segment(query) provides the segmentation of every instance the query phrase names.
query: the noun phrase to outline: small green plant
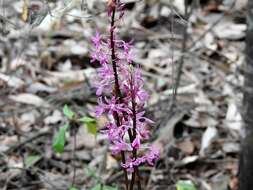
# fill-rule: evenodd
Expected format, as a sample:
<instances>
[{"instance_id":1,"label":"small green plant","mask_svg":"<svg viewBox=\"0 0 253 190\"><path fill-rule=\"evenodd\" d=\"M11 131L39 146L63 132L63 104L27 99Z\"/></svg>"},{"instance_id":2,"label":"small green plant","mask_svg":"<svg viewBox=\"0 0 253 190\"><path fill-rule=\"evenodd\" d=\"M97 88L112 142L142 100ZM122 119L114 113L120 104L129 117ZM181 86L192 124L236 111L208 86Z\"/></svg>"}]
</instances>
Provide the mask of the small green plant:
<instances>
[{"instance_id":1,"label":"small green plant","mask_svg":"<svg viewBox=\"0 0 253 190\"><path fill-rule=\"evenodd\" d=\"M72 187L68 190L80 190L74 187Z\"/></svg>"},{"instance_id":2,"label":"small green plant","mask_svg":"<svg viewBox=\"0 0 253 190\"><path fill-rule=\"evenodd\" d=\"M116 190L118 189L110 186L104 186L100 184L97 185L90 190Z\"/></svg>"},{"instance_id":3,"label":"small green plant","mask_svg":"<svg viewBox=\"0 0 253 190\"><path fill-rule=\"evenodd\" d=\"M36 164L42 157L39 155L32 155L28 156L25 160L25 167L28 168Z\"/></svg>"},{"instance_id":4,"label":"small green plant","mask_svg":"<svg viewBox=\"0 0 253 190\"><path fill-rule=\"evenodd\" d=\"M177 182L176 186L177 190L196 190L196 188L194 184L192 183L193 182L188 180L184 181L181 180Z\"/></svg>"},{"instance_id":5,"label":"small green plant","mask_svg":"<svg viewBox=\"0 0 253 190\"><path fill-rule=\"evenodd\" d=\"M96 171L88 167L86 169L86 174L90 177L94 178L96 181L96 185L90 190L119 190L116 188L111 186L107 186L103 184L101 177L97 175Z\"/></svg>"},{"instance_id":6,"label":"small green plant","mask_svg":"<svg viewBox=\"0 0 253 190\"><path fill-rule=\"evenodd\" d=\"M80 118L79 121L84 124L87 128L89 133L90 133L96 136L97 134L96 120L92 118L84 116L85 117Z\"/></svg>"},{"instance_id":7,"label":"small green plant","mask_svg":"<svg viewBox=\"0 0 253 190\"><path fill-rule=\"evenodd\" d=\"M53 143L53 147L55 151L55 152L60 153L62 153L64 151L65 143L65 136L66 132L69 127L69 125L65 124L67 125L65 125L59 129L59 130L55 136Z\"/></svg>"},{"instance_id":8,"label":"small green plant","mask_svg":"<svg viewBox=\"0 0 253 190\"><path fill-rule=\"evenodd\" d=\"M65 104L63 108L63 112L66 117L71 120L74 118L75 114L68 106L68 105Z\"/></svg>"},{"instance_id":9,"label":"small green plant","mask_svg":"<svg viewBox=\"0 0 253 190\"><path fill-rule=\"evenodd\" d=\"M87 128L88 132L96 136L97 134L97 123L95 119L87 116L80 116L69 108L69 106L65 104L63 108L63 113L68 120L68 121L64 126L60 127L54 138L53 143L53 148L56 153L60 153L60 154L64 152L64 150L66 142L66 132L73 127L79 126L82 125ZM97 185L92 188L91 190L117 190L117 188L112 187L103 185L102 181L100 177L96 175L96 172L89 168L87 168L87 173L90 177L95 178L96 182ZM30 165L37 161L37 157L31 157L28 161L28 165ZM69 190L80 190L75 187L74 186L74 176L73 178L72 187L69 188Z\"/></svg>"},{"instance_id":10,"label":"small green plant","mask_svg":"<svg viewBox=\"0 0 253 190\"><path fill-rule=\"evenodd\" d=\"M69 106L65 104L63 108L63 113L67 119L68 120L67 122L64 126L60 127L53 139L53 148L55 152L60 154L64 152L64 150L66 143L66 132L72 128L74 128L75 131L74 136L74 148L73 152L75 152L76 142L76 129L81 125L82 125L87 128L88 132L96 136L97 134L97 125L96 120L90 117L86 116L80 116L69 108ZM75 180L75 167L74 169L74 173L71 188L70 186L69 190L78 190L75 186L74 188ZM37 161L37 157L31 157L28 161L28 165L30 165Z\"/></svg>"},{"instance_id":11,"label":"small green plant","mask_svg":"<svg viewBox=\"0 0 253 190\"><path fill-rule=\"evenodd\" d=\"M64 149L66 142L66 132L72 127L77 125L81 125L81 124L87 127L89 133L96 135L97 133L97 127L96 120L90 117L86 116L81 116L79 117L77 113L73 112L69 107L68 105L64 105L63 110L63 112L68 121L64 126L60 127L60 128L56 134L53 141L53 147L54 151L58 153L62 153L64 150Z\"/></svg>"}]
</instances>

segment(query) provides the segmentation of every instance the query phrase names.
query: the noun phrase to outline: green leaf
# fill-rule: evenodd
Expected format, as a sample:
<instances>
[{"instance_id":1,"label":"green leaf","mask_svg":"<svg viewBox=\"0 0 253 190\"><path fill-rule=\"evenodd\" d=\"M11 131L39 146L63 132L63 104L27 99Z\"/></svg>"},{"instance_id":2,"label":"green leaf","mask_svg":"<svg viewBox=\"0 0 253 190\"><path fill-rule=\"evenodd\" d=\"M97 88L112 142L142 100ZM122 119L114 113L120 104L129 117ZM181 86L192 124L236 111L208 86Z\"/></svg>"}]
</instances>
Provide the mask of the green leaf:
<instances>
[{"instance_id":1,"label":"green leaf","mask_svg":"<svg viewBox=\"0 0 253 190\"><path fill-rule=\"evenodd\" d=\"M85 116L86 117L82 117L82 118L78 120L80 121L84 123L84 124L87 128L89 133L94 134L92 135L97 135L97 129L96 120L93 118L92 118Z\"/></svg>"},{"instance_id":2,"label":"green leaf","mask_svg":"<svg viewBox=\"0 0 253 190\"><path fill-rule=\"evenodd\" d=\"M100 184L97 185L90 190L116 190L118 189L110 186L103 186Z\"/></svg>"},{"instance_id":3,"label":"green leaf","mask_svg":"<svg viewBox=\"0 0 253 190\"><path fill-rule=\"evenodd\" d=\"M41 156L39 155L31 155L33 156L28 156L25 160L25 165L28 169L31 165L32 166L41 159Z\"/></svg>"},{"instance_id":4,"label":"green leaf","mask_svg":"<svg viewBox=\"0 0 253 190\"><path fill-rule=\"evenodd\" d=\"M102 190L102 188L100 184L97 185L90 190Z\"/></svg>"},{"instance_id":5,"label":"green leaf","mask_svg":"<svg viewBox=\"0 0 253 190\"><path fill-rule=\"evenodd\" d=\"M68 190L80 190L74 187L72 187Z\"/></svg>"},{"instance_id":6,"label":"green leaf","mask_svg":"<svg viewBox=\"0 0 253 190\"><path fill-rule=\"evenodd\" d=\"M192 182L193 181L186 180L188 181L178 181L176 185L177 190L196 190L196 188Z\"/></svg>"},{"instance_id":7,"label":"green leaf","mask_svg":"<svg viewBox=\"0 0 253 190\"><path fill-rule=\"evenodd\" d=\"M83 117L78 120L84 123L92 123L90 122L96 123L96 120L93 118L86 116Z\"/></svg>"},{"instance_id":8,"label":"green leaf","mask_svg":"<svg viewBox=\"0 0 253 190\"><path fill-rule=\"evenodd\" d=\"M96 123L86 123L86 126L88 130L88 132L94 135L97 135L97 128Z\"/></svg>"},{"instance_id":9,"label":"green leaf","mask_svg":"<svg viewBox=\"0 0 253 190\"><path fill-rule=\"evenodd\" d=\"M53 146L54 150L58 153L62 153L64 151L65 141L65 136L66 130L67 130L69 126L67 124L65 125L59 129L59 130L55 137L53 142Z\"/></svg>"},{"instance_id":10,"label":"green leaf","mask_svg":"<svg viewBox=\"0 0 253 190\"><path fill-rule=\"evenodd\" d=\"M103 190L117 190L117 188L109 186L104 186Z\"/></svg>"},{"instance_id":11,"label":"green leaf","mask_svg":"<svg viewBox=\"0 0 253 190\"><path fill-rule=\"evenodd\" d=\"M71 120L71 118L72 120L75 114L68 106L68 105L65 104L63 108L63 112L66 117Z\"/></svg>"}]
</instances>

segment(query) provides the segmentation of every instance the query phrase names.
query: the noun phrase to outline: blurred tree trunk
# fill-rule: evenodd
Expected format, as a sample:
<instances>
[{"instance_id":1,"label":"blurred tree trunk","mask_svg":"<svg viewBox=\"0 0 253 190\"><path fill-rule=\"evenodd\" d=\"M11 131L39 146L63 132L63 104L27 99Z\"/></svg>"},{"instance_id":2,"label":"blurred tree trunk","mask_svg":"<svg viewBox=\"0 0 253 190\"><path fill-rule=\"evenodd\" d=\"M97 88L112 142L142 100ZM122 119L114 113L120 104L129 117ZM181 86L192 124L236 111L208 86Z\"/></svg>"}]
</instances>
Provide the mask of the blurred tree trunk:
<instances>
[{"instance_id":1,"label":"blurred tree trunk","mask_svg":"<svg viewBox=\"0 0 253 190\"><path fill-rule=\"evenodd\" d=\"M243 115L245 127L245 134L242 139L241 146L241 152L239 166L239 190L253 190L253 0L248 0L248 10L247 15L248 27L246 37L246 53L245 57L246 57L245 77L244 90L243 111Z\"/></svg>"}]
</instances>

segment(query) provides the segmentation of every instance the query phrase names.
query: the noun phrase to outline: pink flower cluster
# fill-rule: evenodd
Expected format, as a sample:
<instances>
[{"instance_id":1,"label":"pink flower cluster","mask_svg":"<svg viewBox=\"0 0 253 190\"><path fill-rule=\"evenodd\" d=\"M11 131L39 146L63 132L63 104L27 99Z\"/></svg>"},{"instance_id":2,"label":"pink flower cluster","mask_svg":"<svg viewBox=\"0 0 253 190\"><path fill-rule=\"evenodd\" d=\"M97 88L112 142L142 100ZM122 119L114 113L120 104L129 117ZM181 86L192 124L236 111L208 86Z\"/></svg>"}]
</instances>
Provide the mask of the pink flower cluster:
<instances>
[{"instance_id":1,"label":"pink flower cluster","mask_svg":"<svg viewBox=\"0 0 253 190\"><path fill-rule=\"evenodd\" d=\"M147 126L153 122L153 121L145 117L144 105L149 96L143 88L144 84L141 74L140 67L134 68L132 64L133 62L133 54L131 50L132 45L132 41L128 42L118 39L116 32L117 28L113 25L110 29L110 34L113 34L113 45L111 40L104 37L97 31L95 36L91 39L95 50L91 54L91 62L100 62L101 67L97 69L98 80L95 85L96 87L96 94L98 97L98 105L95 112L98 117L103 114L107 114L111 120L105 127L104 133L107 133L111 146L111 150L113 155L121 154L123 151L126 156L125 162L120 165L130 172L134 172L134 167L137 167L141 164L147 163L150 165L154 165L155 161L159 158L159 152L152 146L144 146L141 142L148 140L150 133ZM116 9L119 13L116 21L120 20L124 14L123 8L123 4L120 3L116 5ZM119 94L115 92L115 87L118 83ZM108 15L112 15L112 7L109 7ZM112 59L112 52L115 56L115 60ZM117 67L114 67L112 63L113 60Z\"/></svg>"}]
</instances>

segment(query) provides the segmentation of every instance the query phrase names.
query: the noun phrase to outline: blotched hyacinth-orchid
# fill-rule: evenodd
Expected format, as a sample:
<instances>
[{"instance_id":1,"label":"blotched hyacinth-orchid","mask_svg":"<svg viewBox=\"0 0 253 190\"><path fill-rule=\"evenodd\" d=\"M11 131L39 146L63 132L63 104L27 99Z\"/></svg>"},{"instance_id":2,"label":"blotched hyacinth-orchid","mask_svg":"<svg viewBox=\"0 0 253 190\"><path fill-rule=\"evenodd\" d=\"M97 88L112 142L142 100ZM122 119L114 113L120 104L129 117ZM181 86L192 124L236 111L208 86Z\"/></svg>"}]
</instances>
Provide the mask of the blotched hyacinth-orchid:
<instances>
[{"instance_id":1,"label":"blotched hyacinth-orchid","mask_svg":"<svg viewBox=\"0 0 253 190\"><path fill-rule=\"evenodd\" d=\"M107 133L111 146L110 148L113 155L121 154L122 158L121 166L127 171L131 173L136 173L138 178L138 166L142 164L146 163L152 166L159 157L159 151L153 146L142 145L143 141L149 139L150 133L147 127L150 124L154 122L146 117L145 118L144 105L148 98L148 93L143 89L144 81L141 75L141 71L139 66L135 67L133 65L133 53L131 50L133 41L126 42L118 38L116 34L117 25L124 15L124 4L119 1L113 0L108 1L108 14L111 18L111 25L109 30L110 38L106 40L97 30L95 35L92 39L94 50L91 54L91 62L99 62L101 67L97 69L98 80L95 85L96 87L96 94L98 97L98 105L95 112L97 116L101 116L101 114L107 114L111 120L105 127L103 131Z\"/></svg>"}]
</instances>

